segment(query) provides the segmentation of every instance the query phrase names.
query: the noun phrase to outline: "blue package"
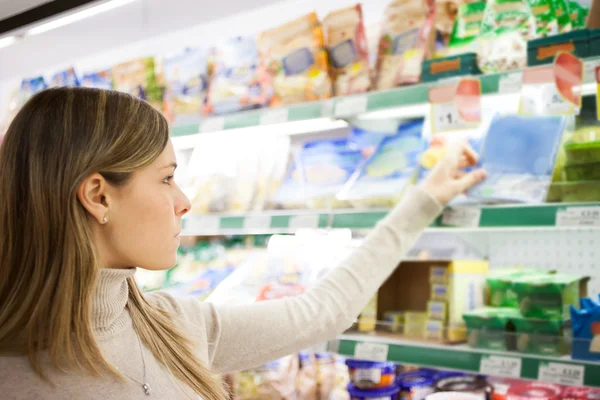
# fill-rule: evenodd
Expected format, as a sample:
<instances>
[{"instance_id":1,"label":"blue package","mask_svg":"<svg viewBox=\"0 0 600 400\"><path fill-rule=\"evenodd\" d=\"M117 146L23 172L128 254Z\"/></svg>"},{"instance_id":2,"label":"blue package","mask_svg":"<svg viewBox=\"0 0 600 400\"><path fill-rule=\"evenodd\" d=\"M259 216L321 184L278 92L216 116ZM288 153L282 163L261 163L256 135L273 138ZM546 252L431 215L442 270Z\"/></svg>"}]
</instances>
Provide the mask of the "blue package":
<instances>
[{"instance_id":1,"label":"blue package","mask_svg":"<svg viewBox=\"0 0 600 400\"><path fill-rule=\"evenodd\" d=\"M107 90L111 90L113 86L112 83L112 76L110 70L105 70L99 72L84 74L81 81L81 86L102 89Z\"/></svg>"},{"instance_id":2,"label":"blue package","mask_svg":"<svg viewBox=\"0 0 600 400\"><path fill-rule=\"evenodd\" d=\"M571 320L573 340L572 349L572 358L586 360L600 360L600 305L589 299L595 306L589 308L578 310L571 305ZM586 302L589 307L593 305L590 303Z\"/></svg>"},{"instance_id":3,"label":"blue package","mask_svg":"<svg viewBox=\"0 0 600 400\"><path fill-rule=\"evenodd\" d=\"M419 158L424 146L422 135L423 123L420 121L407 123L401 126L397 134L384 138L378 146L374 154L360 167L337 197L342 200L348 200L353 206L361 208L366 207L393 207L398 201L406 187L415 180L419 164Z\"/></svg>"},{"instance_id":4,"label":"blue package","mask_svg":"<svg viewBox=\"0 0 600 400\"><path fill-rule=\"evenodd\" d=\"M339 150L344 150L351 149L348 139L344 138L338 139L327 139L311 141L305 143L302 147L302 153L305 154L312 152L327 152Z\"/></svg>"},{"instance_id":5,"label":"blue package","mask_svg":"<svg viewBox=\"0 0 600 400\"><path fill-rule=\"evenodd\" d=\"M22 80L20 88L20 101L22 105L30 98L35 94L47 88L44 78L40 76L40 77L25 79Z\"/></svg>"},{"instance_id":6,"label":"blue package","mask_svg":"<svg viewBox=\"0 0 600 400\"><path fill-rule=\"evenodd\" d=\"M76 87L80 86L80 84L76 74L74 68L71 67L66 70L58 72L52 76L49 86L52 87L59 87L63 86L72 87Z\"/></svg>"},{"instance_id":7,"label":"blue package","mask_svg":"<svg viewBox=\"0 0 600 400\"><path fill-rule=\"evenodd\" d=\"M484 140L481 155L481 167L485 169L488 175L487 179L469 192L470 196L484 200L518 202L540 203L545 201L551 181L555 160L566 124L566 117L542 117L500 116L496 115L493 119Z\"/></svg>"}]
</instances>

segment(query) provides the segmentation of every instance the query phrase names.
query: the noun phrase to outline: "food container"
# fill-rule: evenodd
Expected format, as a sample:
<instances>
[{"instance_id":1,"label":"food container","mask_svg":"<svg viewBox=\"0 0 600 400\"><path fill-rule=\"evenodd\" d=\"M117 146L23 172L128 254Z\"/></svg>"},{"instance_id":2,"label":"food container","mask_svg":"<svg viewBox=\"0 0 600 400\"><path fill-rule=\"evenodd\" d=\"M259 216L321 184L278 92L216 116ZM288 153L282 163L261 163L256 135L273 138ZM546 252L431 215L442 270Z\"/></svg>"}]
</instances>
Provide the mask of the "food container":
<instances>
[{"instance_id":1,"label":"food container","mask_svg":"<svg viewBox=\"0 0 600 400\"><path fill-rule=\"evenodd\" d=\"M476 53L467 53L448 57L425 60L422 64L421 78L423 82L432 82L440 79L449 78L457 76L470 75L478 75L482 73L477 64L477 58Z\"/></svg>"},{"instance_id":2,"label":"food container","mask_svg":"<svg viewBox=\"0 0 600 400\"><path fill-rule=\"evenodd\" d=\"M403 399L418 400L423 400L430 394L434 392L434 383L436 372L432 370L418 370L398 375L396 383L400 390L400 396Z\"/></svg>"},{"instance_id":3,"label":"food container","mask_svg":"<svg viewBox=\"0 0 600 400\"><path fill-rule=\"evenodd\" d=\"M347 388L351 399L352 400L374 399L381 400L397 400L400 389L396 386L391 386L391 387L373 390L363 390L356 387L352 384L349 384Z\"/></svg>"},{"instance_id":4,"label":"food container","mask_svg":"<svg viewBox=\"0 0 600 400\"><path fill-rule=\"evenodd\" d=\"M436 383L437 382L443 379L452 377L465 376L467 375L467 373L456 371L435 371L434 379Z\"/></svg>"},{"instance_id":5,"label":"food container","mask_svg":"<svg viewBox=\"0 0 600 400\"><path fill-rule=\"evenodd\" d=\"M563 397L562 395L562 400L596 400L600 398L600 389L595 388L583 387L567 387L564 392Z\"/></svg>"},{"instance_id":6,"label":"food container","mask_svg":"<svg viewBox=\"0 0 600 400\"><path fill-rule=\"evenodd\" d=\"M424 333L427 322L427 312L406 312L405 316L404 335L411 337L423 337Z\"/></svg>"},{"instance_id":7,"label":"food container","mask_svg":"<svg viewBox=\"0 0 600 400\"><path fill-rule=\"evenodd\" d=\"M553 185L561 190L561 198L562 202L591 202L600 201L600 181L584 181L580 182L562 182L554 184Z\"/></svg>"},{"instance_id":8,"label":"food container","mask_svg":"<svg viewBox=\"0 0 600 400\"><path fill-rule=\"evenodd\" d=\"M517 350L525 353L549 356L560 356L571 352L567 347L563 335L563 324L561 320L543 320L537 319L515 318L512 321L515 326L517 334Z\"/></svg>"},{"instance_id":9,"label":"food container","mask_svg":"<svg viewBox=\"0 0 600 400\"><path fill-rule=\"evenodd\" d=\"M538 383L536 382L527 382L520 384L512 385L509 389L506 396L507 400L560 400L563 392L563 387L558 385Z\"/></svg>"},{"instance_id":10,"label":"food container","mask_svg":"<svg viewBox=\"0 0 600 400\"><path fill-rule=\"evenodd\" d=\"M397 332L401 332L403 327L404 321L404 312L400 311L388 311L384 313L384 320L387 324L388 330L395 333Z\"/></svg>"},{"instance_id":11,"label":"food container","mask_svg":"<svg viewBox=\"0 0 600 400\"><path fill-rule=\"evenodd\" d=\"M510 388L514 385L520 385L524 382L518 379L510 378L493 377L489 377L488 380L492 386L493 390L491 400L507 400L507 395Z\"/></svg>"},{"instance_id":12,"label":"food container","mask_svg":"<svg viewBox=\"0 0 600 400\"><path fill-rule=\"evenodd\" d=\"M577 182L582 181L595 181L600 180L600 162L594 162L596 163L576 164L566 164L565 169L566 176L568 181L573 181Z\"/></svg>"},{"instance_id":13,"label":"food container","mask_svg":"<svg viewBox=\"0 0 600 400\"><path fill-rule=\"evenodd\" d=\"M349 370L350 378L355 387L359 389L376 389L389 387L393 385L396 379L396 372L397 364L392 362L378 362L355 360L349 360L351 359L345 361Z\"/></svg>"},{"instance_id":14,"label":"food container","mask_svg":"<svg viewBox=\"0 0 600 400\"><path fill-rule=\"evenodd\" d=\"M485 307L462 314L468 329L468 343L471 347L502 351L511 350L509 338L507 334L507 324L514 318L519 318L520 314L518 310L513 308Z\"/></svg>"},{"instance_id":15,"label":"food container","mask_svg":"<svg viewBox=\"0 0 600 400\"><path fill-rule=\"evenodd\" d=\"M485 400L484 396L480 394L469 393L459 392L436 392L438 393L431 394L426 397L426 400Z\"/></svg>"},{"instance_id":16,"label":"food container","mask_svg":"<svg viewBox=\"0 0 600 400\"><path fill-rule=\"evenodd\" d=\"M567 164L583 164L600 162L600 122L597 117L596 100L596 96L584 96L582 99L582 104L579 116L576 119L575 131L564 146Z\"/></svg>"},{"instance_id":17,"label":"food container","mask_svg":"<svg viewBox=\"0 0 600 400\"><path fill-rule=\"evenodd\" d=\"M557 53L562 52L567 52L581 58L589 56L589 31L585 29L584 29L529 41L527 45L527 52L528 66L533 66L552 63Z\"/></svg>"},{"instance_id":18,"label":"food container","mask_svg":"<svg viewBox=\"0 0 600 400\"><path fill-rule=\"evenodd\" d=\"M489 399L493 390L492 386L490 384L484 377L480 376L464 375L466 376L457 376L444 378L435 383L435 388L436 392L452 392L469 393L479 395L481 399Z\"/></svg>"}]
</instances>

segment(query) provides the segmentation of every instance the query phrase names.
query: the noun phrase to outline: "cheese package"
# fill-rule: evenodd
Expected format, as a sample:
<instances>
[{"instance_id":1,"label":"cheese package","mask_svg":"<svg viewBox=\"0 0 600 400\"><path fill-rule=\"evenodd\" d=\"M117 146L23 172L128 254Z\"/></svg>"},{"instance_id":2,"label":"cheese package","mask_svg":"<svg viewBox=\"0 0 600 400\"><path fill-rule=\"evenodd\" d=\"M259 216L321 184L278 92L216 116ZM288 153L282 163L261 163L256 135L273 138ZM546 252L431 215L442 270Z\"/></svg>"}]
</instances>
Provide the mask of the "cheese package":
<instances>
[{"instance_id":1,"label":"cheese package","mask_svg":"<svg viewBox=\"0 0 600 400\"><path fill-rule=\"evenodd\" d=\"M165 96L165 112L171 121L176 125L181 125L198 123L201 118L202 105L204 103L208 86L207 69L207 62L208 52L202 49L188 49L180 53L164 59L164 72L167 88Z\"/></svg>"},{"instance_id":2,"label":"cheese package","mask_svg":"<svg viewBox=\"0 0 600 400\"><path fill-rule=\"evenodd\" d=\"M204 109L204 114L221 114L262 107L268 104L271 90L266 78L264 69L260 63L255 40L250 37L234 37L220 44L214 51L213 68L208 91L207 99Z\"/></svg>"},{"instance_id":3,"label":"cheese package","mask_svg":"<svg viewBox=\"0 0 600 400\"><path fill-rule=\"evenodd\" d=\"M274 92L270 102L271 106L283 105L327 98L331 97L332 91L328 68L327 52L325 46L322 27L315 12L302 17L273 29L262 32L257 39L257 43L261 61L265 65L267 76L272 82Z\"/></svg>"},{"instance_id":4,"label":"cheese package","mask_svg":"<svg viewBox=\"0 0 600 400\"><path fill-rule=\"evenodd\" d=\"M333 82L334 94L338 96L366 92L370 87L369 57L368 46L362 12L362 6L359 4L329 13L322 22L328 49L331 75Z\"/></svg>"},{"instance_id":5,"label":"cheese package","mask_svg":"<svg viewBox=\"0 0 600 400\"><path fill-rule=\"evenodd\" d=\"M435 19L435 9L433 0L394 0L386 9L380 38L375 83L375 88L379 90L392 88L399 85L416 83L420 81L421 65L422 61L431 57L434 49L435 33L434 25Z\"/></svg>"}]
</instances>

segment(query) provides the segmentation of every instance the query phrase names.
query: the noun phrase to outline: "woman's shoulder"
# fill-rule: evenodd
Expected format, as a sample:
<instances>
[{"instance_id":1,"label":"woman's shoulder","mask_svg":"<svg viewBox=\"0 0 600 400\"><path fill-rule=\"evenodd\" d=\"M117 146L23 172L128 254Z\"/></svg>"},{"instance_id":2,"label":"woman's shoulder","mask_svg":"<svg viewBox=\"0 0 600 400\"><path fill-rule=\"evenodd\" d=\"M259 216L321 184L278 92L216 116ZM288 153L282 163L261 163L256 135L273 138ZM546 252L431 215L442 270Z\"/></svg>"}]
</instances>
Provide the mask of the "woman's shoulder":
<instances>
[{"instance_id":1,"label":"woman's shoulder","mask_svg":"<svg viewBox=\"0 0 600 400\"><path fill-rule=\"evenodd\" d=\"M167 312L174 314L186 321L202 328L212 327L218 323L218 318L214 306L210 303L201 301L191 296L174 296L169 293L162 291L156 291L146 294L147 301L152 305Z\"/></svg>"}]
</instances>

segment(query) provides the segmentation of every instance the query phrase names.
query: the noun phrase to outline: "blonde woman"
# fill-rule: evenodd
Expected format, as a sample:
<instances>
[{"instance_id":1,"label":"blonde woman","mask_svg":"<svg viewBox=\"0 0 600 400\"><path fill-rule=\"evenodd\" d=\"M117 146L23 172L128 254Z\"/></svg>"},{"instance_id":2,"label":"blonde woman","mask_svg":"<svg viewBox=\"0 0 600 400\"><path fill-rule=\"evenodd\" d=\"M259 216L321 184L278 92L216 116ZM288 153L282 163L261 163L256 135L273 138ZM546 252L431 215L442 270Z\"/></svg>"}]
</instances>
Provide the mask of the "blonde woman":
<instances>
[{"instance_id":1,"label":"blonde woman","mask_svg":"<svg viewBox=\"0 0 600 400\"><path fill-rule=\"evenodd\" d=\"M0 150L0 384L0 399L109 400L160 398L222 400L228 395L217 373L252 367L334 337L350 326L361 309L390 274L421 231L439 214L441 206L485 177L481 170L464 175L459 169L474 163L476 156L468 147L453 148L426 181L411 192L372 232L363 245L308 292L297 297L240 307L215 306L188 298L174 298L164 293L142 294L134 282L135 269L164 270L175 265L182 217L190 210L190 202L173 182L176 160L165 118L148 104L123 93L81 88L57 88L38 93L25 105L12 122Z\"/></svg>"}]
</instances>

